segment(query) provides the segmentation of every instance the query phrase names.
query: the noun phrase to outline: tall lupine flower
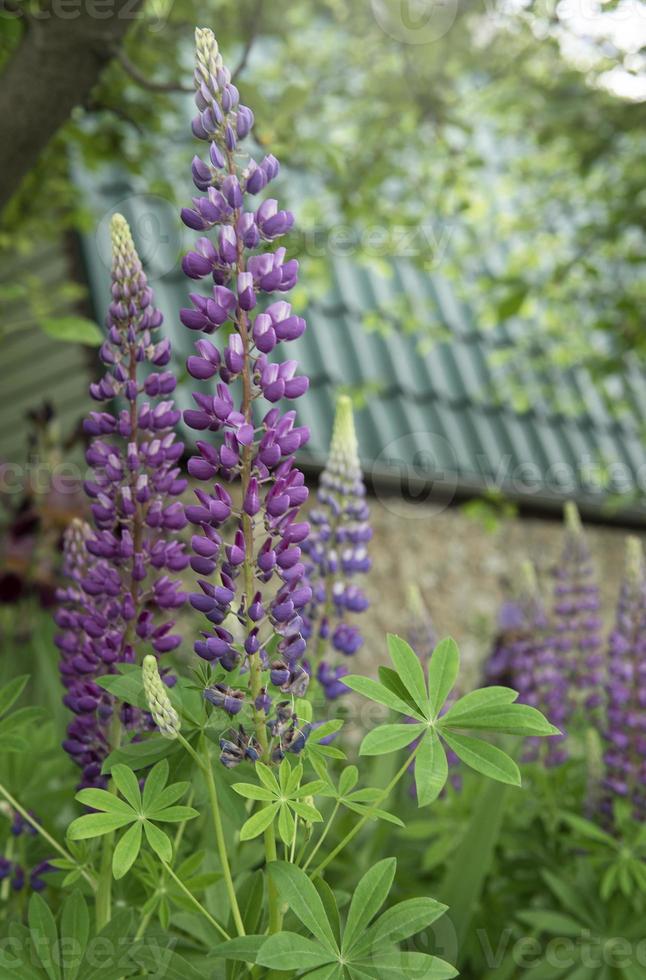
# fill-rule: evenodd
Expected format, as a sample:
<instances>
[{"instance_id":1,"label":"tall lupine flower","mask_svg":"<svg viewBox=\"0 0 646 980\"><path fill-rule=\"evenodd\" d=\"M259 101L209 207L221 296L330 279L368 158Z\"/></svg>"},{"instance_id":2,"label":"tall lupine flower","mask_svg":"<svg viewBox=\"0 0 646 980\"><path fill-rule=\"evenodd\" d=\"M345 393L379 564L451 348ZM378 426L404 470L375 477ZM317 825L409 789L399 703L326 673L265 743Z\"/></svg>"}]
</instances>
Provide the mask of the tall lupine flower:
<instances>
[{"instance_id":1,"label":"tall lupine flower","mask_svg":"<svg viewBox=\"0 0 646 980\"><path fill-rule=\"evenodd\" d=\"M311 635L307 655L315 662L329 643L332 649L346 656L356 653L363 642L360 630L348 620L353 614L363 612L368 606L368 599L355 581L356 576L369 571L371 564L366 547L372 533L368 521L369 513L359 459L351 399L343 395L338 400L329 455L326 465L320 477L317 495L318 506L309 512L313 529L303 548L309 557L308 578L313 590L312 602L307 612ZM337 684L347 670L343 667L332 668L324 661L319 664L318 677L325 692L332 697L337 691Z\"/></svg>"},{"instance_id":2,"label":"tall lupine flower","mask_svg":"<svg viewBox=\"0 0 646 980\"><path fill-rule=\"evenodd\" d=\"M545 712L553 723L562 728L567 719L567 699L564 695L565 686L555 648L552 624L540 592L534 567L530 561L522 564L521 589L517 598L503 602L498 619L498 632L492 653L485 666L485 682L492 685L498 684L511 687L519 693L518 701L536 707ZM533 757L535 750L546 749L545 761L553 766L562 762L567 758L563 747L564 735L557 735L545 740L529 741L528 757Z\"/></svg>"},{"instance_id":3,"label":"tall lupine flower","mask_svg":"<svg viewBox=\"0 0 646 980\"><path fill-rule=\"evenodd\" d=\"M610 817L613 796L628 799L633 803L635 819L646 820L646 583L643 556L640 541L632 537L627 540L625 572L619 595L614 627L609 637L607 696L607 727L605 733L605 787L610 795L602 802Z\"/></svg>"},{"instance_id":4,"label":"tall lupine flower","mask_svg":"<svg viewBox=\"0 0 646 980\"><path fill-rule=\"evenodd\" d=\"M560 688L558 699L562 705L563 718L552 718L553 723L561 727L561 722L567 725L574 716L593 721L603 701L603 662L599 590L588 545L585 540L578 511L574 503L568 502L565 508L565 540L559 563L555 570L554 607L554 644Z\"/></svg>"},{"instance_id":5,"label":"tall lupine flower","mask_svg":"<svg viewBox=\"0 0 646 980\"><path fill-rule=\"evenodd\" d=\"M310 527L297 516L309 493L293 456L309 437L308 429L296 425L296 412L279 408L279 401L296 399L306 392L309 379L296 373L296 361L280 359L284 344L301 336L306 324L283 297L297 281L298 263L274 243L292 227L294 217L272 198L256 199L278 173L279 163L270 153L259 162L239 152L253 125L253 112L242 103L210 29L196 30L195 100L199 111L192 124L193 134L207 145L207 158L193 158L192 180L200 193L181 214L187 227L212 235L200 237L182 262L185 274L195 280L210 280L208 291L191 293L192 308L180 311L184 326L203 335L187 363L188 372L199 381L219 378L207 394L194 392L195 408L184 412L185 423L198 432L218 433L215 443L201 438L196 444L199 453L189 460L189 474L207 485L196 491L197 503L187 508L187 515L198 531L192 538L192 567L198 574L199 591L191 596L192 605L209 621L194 649L200 657L230 670L244 659L243 669L249 669L256 738L265 757L269 757L266 717L271 705L261 670L270 667L270 682L288 694L308 680L298 662L305 649L301 613L311 600L311 589L305 580L300 548ZM240 694L220 684L206 693L209 701L233 715L242 708ZM243 734L223 745L223 761L229 766L257 749ZM280 725L278 750L296 751L300 742L290 725ZM227 324L226 335L217 347L208 337ZM241 654L230 625L242 631ZM236 480L239 485L239 500L226 487ZM266 644L277 635L278 645L268 653ZM232 528L225 541L224 525Z\"/></svg>"},{"instance_id":6,"label":"tall lupine flower","mask_svg":"<svg viewBox=\"0 0 646 980\"><path fill-rule=\"evenodd\" d=\"M141 715L127 705L115 717L112 700L95 681L99 676L114 671L116 663L136 661L136 649L150 644L158 656L176 648L181 641L167 612L181 606L186 598L173 574L187 567L188 559L176 534L187 524L183 507L177 498L187 486L177 466L183 447L172 431L180 416L168 398L176 384L173 374L163 369L170 361L170 342L153 338L163 319L157 310L125 219L116 214L111 221L112 251L112 297L107 318L107 338L99 352L107 371L100 381L90 386L90 395L97 401L119 400L114 410L92 411L83 426L92 439L86 455L94 476L86 484L94 527L73 525L65 542L65 561L70 587L61 591L56 621L62 631L56 641L62 653L61 672L66 691L65 702L76 716L69 728L65 748L83 769L83 785L102 785L100 770L119 720L129 727L141 723Z\"/></svg>"}]
</instances>

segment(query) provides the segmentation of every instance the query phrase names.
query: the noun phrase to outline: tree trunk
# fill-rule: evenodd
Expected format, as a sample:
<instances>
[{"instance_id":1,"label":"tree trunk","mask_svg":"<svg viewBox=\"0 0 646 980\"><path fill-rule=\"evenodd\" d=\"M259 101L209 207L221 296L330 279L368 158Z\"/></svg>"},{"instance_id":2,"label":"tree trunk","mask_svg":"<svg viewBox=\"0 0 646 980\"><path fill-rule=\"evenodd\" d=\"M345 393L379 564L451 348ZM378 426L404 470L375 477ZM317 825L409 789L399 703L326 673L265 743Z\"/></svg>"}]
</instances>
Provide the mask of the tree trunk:
<instances>
[{"instance_id":1,"label":"tree trunk","mask_svg":"<svg viewBox=\"0 0 646 980\"><path fill-rule=\"evenodd\" d=\"M4 207L60 127L69 117L74 107L85 103L114 49L138 16L142 0L48 0L43 8L29 17L22 38L0 76L0 210Z\"/></svg>"}]
</instances>

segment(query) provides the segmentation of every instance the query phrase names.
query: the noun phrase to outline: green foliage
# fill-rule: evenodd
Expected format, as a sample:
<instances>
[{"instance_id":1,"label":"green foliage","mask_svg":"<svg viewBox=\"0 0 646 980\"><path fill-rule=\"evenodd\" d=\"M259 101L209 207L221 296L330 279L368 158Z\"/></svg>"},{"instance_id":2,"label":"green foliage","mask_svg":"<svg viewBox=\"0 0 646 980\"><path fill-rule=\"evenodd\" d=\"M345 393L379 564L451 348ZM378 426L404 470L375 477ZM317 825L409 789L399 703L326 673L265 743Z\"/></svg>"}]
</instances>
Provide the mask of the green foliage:
<instances>
[{"instance_id":1,"label":"green foliage","mask_svg":"<svg viewBox=\"0 0 646 980\"><path fill-rule=\"evenodd\" d=\"M264 803L264 807L247 820L240 831L240 840L249 840L259 835L276 820L280 836L284 843L291 845L296 831L295 819L299 818L308 824L322 820L320 812L303 798L312 796L325 787L321 780L301 785L303 766L299 763L292 769L289 759L285 757L278 768L278 780L271 769L262 762L256 762L255 769L260 783L233 783L233 789L244 798Z\"/></svg>"},{"instance_id":2,"label":"green foliage","mask_svg":"<svg viewBox=\"0 0 646 980\"><path fill-rule=\"evenodd\" d=\"M173 852L170 837L155 824L183 822L197 816L199 812L191 807L175 804L187 791L189 784L184 781L166 786L169 770L168 761L162 760L153 767L146 779L142 796L136 774L124 764L112 765L111 773L114 784L121 797L102 789L82 789L76 796L76 800L98 812L82 816L73 821L68 830L68 839L75 841L95 838L128 827L115 845L112 861L112 868L115 879L124 877L137 859L144 835L150 847L164 863L171 862Z\"/></svg>"},{"instance_id":3,"label":"green foliage","mask_svg":"<svg viewBox=\"0 0 646 980\"><path fill-rule=\"evenodd\" d=\"M379 683L353 674L343 679L348 687L411 719L413 723L380 725L365 735L360 748L361 755L380 755L408 746L419 738L415 750L415 776L419 806L426 806L436 799L446 783L448 768L442 742L455 752L458 757L473 769L500 782L520 785L520 773L516 764L506 753L482 739L463 734L462 730L491 733L543 736L558 734L558 729L551 725L538 710L526 705L513 703L518 693L506 688L486 688L466 695L458 700L442 715L442 710L455 684L459 670L459 652L454 641L449 638L441 641L434 651L428 665L428 689L419 659L409 645L399 637L388 635L388 649L394 669L381 668Z\"/></svg>"}]
</instances>

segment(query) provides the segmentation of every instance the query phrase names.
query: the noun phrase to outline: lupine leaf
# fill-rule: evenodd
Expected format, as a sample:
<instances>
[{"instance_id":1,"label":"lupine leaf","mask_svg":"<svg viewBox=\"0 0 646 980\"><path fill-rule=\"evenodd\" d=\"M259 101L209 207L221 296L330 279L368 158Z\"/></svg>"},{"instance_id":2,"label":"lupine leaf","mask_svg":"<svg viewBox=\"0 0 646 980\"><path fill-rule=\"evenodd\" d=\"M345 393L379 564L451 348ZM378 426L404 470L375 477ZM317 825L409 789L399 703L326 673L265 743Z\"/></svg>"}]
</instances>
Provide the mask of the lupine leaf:
<instances>
[{"instance_id":1,"label":"lupine leaf","mask_svg":"<svg viewBox=\"0 0 646 980\"><path fill-rule=\"evenodd\" d=\"M184 796L189 788L190 783L183 781L171 785L164 788L153 800L149 808L147 810L144 803L144 812L153 819L157 819L157 812L165 811L169 808L179 799Z\"/></svg>"},{"instance_id":2,"label":"lupine leaf","mask_svg":"<svg viewBox=\"0 0 646 980\"><path fill-rule=\"evenodd\" d=\"M240 840L249 840L254 838L264 831L274 820L280 805L276 803L263 808L251 816L243 825L240 831Z\"/></svg>"},{"instance_id":3,"label":"lupine leaf","mask_svg":"<svg viewBox=\"0 0 646 980\"><path fill-rule=\"evenodd\" d=\"M90 923L89 914L86 902L80 891L75 891L64 902L61 915L60 931L62 943L61 950L64 968L65 980L73 980L77 977L90 934Z\"/></svg>"},{"instance_id":4,"label":"lupine leaf","mask_svg":"<svg viewBox=\"0 0 646 980\"><path fill-rule=\"evenodd\" d=\"M294 913L308 930L328 949L336 956L338 949L332 928L325 915L324 907L320 897L306 873L294 865L279 861L268 864L269 873L283 900L287 902Z\"/></svg>"},{"instance_id":5,"label":"lupine leaf","mask_svg":"<svg viewBox=\"0 0 646 980\"><path fill-rule=\"evenodd\" d=\"M302 801L290 801L289 805L293 812L307 822L313 822L322 821L322 817L319 811L312 805Z\"/></svg>"},{"instance_id":6,"label":"lupine leaf","mask_svg":"<svg viewBox=\"0 0 646 980\"><path fill-rule=\"evenodd\" d=\"M55 921L52 913L48 906L38 893L33 893L29 902L28 919L32 942L42 965L50 980L60 980L61 975L57 957L58 934Z\"/></svg>"},{"instance_id":7,"label":"lupine leaf","mask_svg":"<svg viewBox=\"0 0 646 980\"><path fill-rule=\"evenodd\" d=\"M414 710L411 706L381 684L374 680L360 675L348 675L343 678L343 683L347 686L371 700L390 708L404 715L414 714L421 719L422 716L418 709Z\"/></svg>"},{"instance_id":8,"label":"lupine leaf","mask_svg":"<svg viewBox=\"0 0 646 980\"><path fill-rule=\"evenodd\" d=\"M358 768L352 765L345 768L340 775L338 787L340 795L344 796L353 789L358 780Z\"/></svg>"},{"instance_id":9,"label":"lupine leaf","mask_svg":"<svg viewBox=\"0 0 646 980\"><path fill-rule=\"evenodd\" d=\"M428 727L423 724L384 724L367 733L360 746L360 755L378 755L388 753L407 746L419 736Z\"/></svg>"},{"instance_id":10,"label":"lupine leaf","mask_svg":"<svg viewBox=\"0 0 646 980\"><path fill-rule=\"evenodd\" d=\"M350 952L371 920L376 914L388 895L394 876L396 868L396 858L387 858L380 861L375 865L362 877L354 891L347 918L343 939L342 949L343 953Z\"/></svg>"},{"instance_id":11,"label":"lupine leaf","mask_svg":"<svg viewBox=\"0 0 646 980\"><path fill-rule=\"evenodd\" d=\"M337 944L340 945L341 941L341 931L339 911L335 895L330 887L322 876L317 876L314 880L315 887L323 904L327 918L332 928Z\"/></svg>"},{"instance_id":12,"label":"lupine leaf","mask_svg":"<svg viewBox=\"0 0 646 980\"><path fill-rule=\"evenodd\" d=\"M336 963L330 963L329 965L325 965L311 971L306 974L303 980L344 980L345 975L341 966Z\"/></svg>"},{"instance_id":13,"label":"lupine leaf","mask_svg":"<svg viewBox=\"0 0 646 980\"><path fill-rule=\"evenodd\" d=\"M454 686L458 675L460 663L460 654L456 643L450 636L442 640L435 648L428 665L429 699L433 717L436 717L444 704L448 695Z\"/></svg>"},{"instance_id":14,"label":"lupine leaf","mask_svg":"<svg viewBox=\"0 0 646 980\"><path fill-rule=\"evenodd\" d=\"M418 707L422 715L426 718L428 710L428 695L423 671L419 659L407 642L394 634L388 634L387 639L388 651L395 668L404 685Z\"/></svg>"},{"instance_id":15,"label":"lupine leaf","mask_svg":"<svg viewBox=\"0 0 646 980\"><path fill-rule=\"evenodd\" d=\"M74 820L68 829L67 836L72 840L81 840L101 836L122 827L136 819L136 815L132 811L128 814L96 813L84 815Z\"/></svg>"},{"instance_id":16,"label":"lupine leaf","mask_svg":"<svg viewBox=\"0 0 646 980\"><path fill-rule=\"evenodd\" d=\"M286 791L289 796L293 795L297 790L300 784L302 778L303 772L302 764L299 763L292 771L287 781L286 787Z\"/></svg>"},{"instance_id":17,"label":"lupine leaf","mask_svg":"<svg viewBox=\"0 0 646 980\"><path fill-rule=\"evenodd\" d=\"M426 928L446 912L447 906L431 898L419 897L404 901L386 910L358 940L353 951L355 957L359 957L364 951L373 950L381 946L399 942Z\"/></svg>"},{"instance_id":18,"label":"lupine leaf","mask_svg":"<svg viewBox=\"0 0 646 980\"><path fill-rule=\"evenodd\" d=\"M181 822L199 816L199 812L192 807L181 805L167 807L162 810L154 812L154 820L158 822Z\"/></svg>"},{"instance_id":19,"label":"lupine leaf","mask_svg":"<svg viewBox=\"0 0 646 980\"><path fill-rule=\"evenodd\" d=\"M454 702L450 710L453 714L458 715L463 712L482 709L497 705L509 704L516 701L519 693L510 688L499 686L490 686L469 692Z\"/></svg>"},{"instance_id":20,"label":"lupine leaf","mask_svg":"<svg viewBox=\"0 0 646 980\"><path fill-rule=\"evenodd\" d=\"M246 783L236 783L232 785L232 789L241 796L247 799L270 802L275 799L276 794L264 786L260 786L256 784Z\"/></svg>"},{"instance_id":21,"label":"lupine leaf","mask_svg":"<svg viewBox=\"0 0 646 980\"><path fill-rule=\"evenodd\" d=\"M262 762L257 762L255 766L256 772L262 783L275 794L278 794L280 789L278 782L275 777L272 770Z\"/></svg>"},{"instance_id":22,"label":"lupine leaf","mask_svg":"<svg viewBox=\"0 0 646 980\"><path fill-rule=\"evenodd\" d=\"M164 862L168 863L172 862L173 850L171 842L167 834L152 823L147 820L144 823L144 830L146 838L150 847L160 858Z\"/></svg>"},{"instance_id":23,"label":"lupine leaf","mask_svg":"<svg viewBox=\"0 0 646 980\"><path fill-rule=\"evenodd\" d=\"M38 326L49 336L59 341L96 347L100 346L103 341L104 334L100 327L91 319L75 315L66 316L56 316L42 317L38 322Z\"/></svg>"},{"instance_id":24,"label":"lupine leaf","mask_svg":"<svg viewBox=\"0 0 646 980\"><path fill-rule=\"evenodd\" d=\"M285 802L280 807L277 826L281 838L284 843L288 845L292 843L295 831L295 823L290 808Z\"/></svg>"},{"instance_id":25,"label":"lupine leaf","mask_svg":"<svg viewBox=\"0 0 646 980\"><path fill-rule=\"evenodd\" d=\"M113 766L111 774L115 784L121 794L136 811L141 810L141 795L138 780L133 771L126 766L121 764Z\"/></svg>"},{"instance_id":26,"label":"lupine leaf","mask_svg":"<svg viewBox=\"0 0 646 980\"><path fill-rule=\"evenodd\" d=\"M142 821L137 821L120 838L114 850L112 863L113 875L116 880L121 879L130 870L138 855L141 847L142 837Z\"/></svg>"},{"instance_id":27,"label":"lupine leaf","mask_svg":"<svg viewBox=\"0 0 646 980\"><path fill-rule=\"evenodd\" d=\"M154 803L157 803L158 798L167 783L169 772L169 765L166 758L155 765L147 776L145 780L142 799L144 811L150 809Z\"/></svg>"},{"instance_id":28,"label":"lupine leaf","mask_svg":"<svg viewBox=\"0 0 646 980\"><path fill-rule=\"evenodd\" d=\"M105 812L127 815L132 819L135 815L131 806L113 793L100 789L95 789L88 788L79 791L75 797L77 801L93 809Z\"/></svg>"},{"instance_id":29,"label":"lupine leaf","mask_svg":"<svg viewBox=\"0 0 646 980\"><path fill-rule=\"evenodd\" d=\"M422 717L413 699L402 682L397 672L392 668L381 664L378 668L378 675L382 685L390 691L408 706L407 714L414 714L418 717Z\"/></svg>"},{"instance_id":30,"label":"lupine leaf","mask_svg":"<svg viewBox=\"0 0 646 980\"><path fill-rule=\"evenodd\" d=\"M560 734L559 729L549 723L539 710L525 704L501 704L479 709L457 712L454 705L437 723L452 728L487 731L528 736L545 736Z\"/></svg>"},{"instance_id":31,"label":"lupine leaf","mask_svg":"<svg viewBox=\"0 0 646 980\"><path fill-rule=\"evenodd\" d=\"M121 763L125 764L134 771L149 767L161 759L178 752L181 744L176 740L153 736L140 741L127 743L110 753L104 762L102 768L102 774L110 774L113 765Z\"/></svg>"},{"instance_id":32,"label":"lupine leaf","mask_svg":"<svg viewBox=\"0 0 646 980\"><path fill-rule=\"evenodd\" d=\"M293 970L300 972L329 963L333 958L333 954L319 943L293 932L284 931L269 937L257 952L256 962L260 965L282 971Z\"/></svg>"},{"instance_id":33,"label":"lupine leaf","mask_svg":"<svg viewBox=\"0 0 646 980\"><path fill-rule=\"evenodd\" d=\"M9 710L18 699L22 693L29 679L29 675L22 675L13 679L0 688L0 716Z\"/></svg>"},{"instance_id":34,"label":"lupine leaf","mask_svg":"<svg viewBox=\"0 0 646 980\"><path fill-rule=\"evenodd\" d=\"M485 741L453 733L443 732L443 737L449 746L461 760L475 770L488 777L504 783L517 786L521 786L521 778L519 769L514 760L501 750Z\"/></svg>"},{"instance_id":35,"label":"lupine leaf","mask_svg":"<svg viewBox=\"0 0 646 980\"><path fill-rule=\"evenodd\" d=\"M379 956L379 967L385 971L389 969L400 970L402 979L417 978L425 980L450 980L458 975L458 971L453 966L442 959L424 953L405 950L392 949Z\"/></svg>"},{"instance_id":36,"label":"lupine leaf","mask_svg":"<svg viewBox=\"0 0 646 980\"><path fill-rule=\"evenodd\" d=\"M229 960L241 961L249 963L255 963L258 951L268 939L265 935L245 935L221 943L211 950L210 955L219 959L222 958Z\"/></svg>"},{"instance_id":37,"label":"lupine leaf","mask_svg":"<svg viewBox=\"0 0 646 980\"><path fill-rule=\"evenodd\" d=\"M333 719L323 723L314 729L308 742L312 740L320 741L321 738L324 738L336 733L343 727L344 722L340 719Z\"/></svg>"},{"instance_id":38,"label":"lupine leaf","mask_svg":"<svg viewBox=\"0 0 646 980\"><path fill-rule=\"evenodd\" d=\"M415 757L414 768L416 790L419 807L426 806L435 800L443 788L448 778L448 764L444 750L439 738L435 732L429 730L422 739L420 746Z\"/></svg>"}]
</instances>

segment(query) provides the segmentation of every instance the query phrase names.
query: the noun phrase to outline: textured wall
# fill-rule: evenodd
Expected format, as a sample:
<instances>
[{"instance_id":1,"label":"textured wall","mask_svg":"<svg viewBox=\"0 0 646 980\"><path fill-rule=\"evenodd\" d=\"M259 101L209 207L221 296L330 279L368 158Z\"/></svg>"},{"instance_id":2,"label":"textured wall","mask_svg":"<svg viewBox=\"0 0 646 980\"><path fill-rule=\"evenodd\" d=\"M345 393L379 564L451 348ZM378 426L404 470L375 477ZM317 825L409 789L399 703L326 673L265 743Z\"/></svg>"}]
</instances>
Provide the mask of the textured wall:
<instances>
[{"instance_id":1,"label":"textured wall","mask_svg":"<svg viewBox=\"0 0 646 980\"><path fill-rule=\"evenodd\" d=\"M551 587L550 570L558 559L562 536L561 524L557 521L515 517L501 522L494 532L487 532L481 523L466 516L458 506L439 510L428 504L407 505L396 498L383 497L370 500L374 535L371 550L374 567L366 583L372 603L372 616L365 618L366 643L360 654L363 669L373 671L371 664L383 662L385 655L384 633L389 630L405 635L407 627L406 595L408 582L416 582L431 610L439 635L452 634L461 646L464 662L474 680L479 660L486 655L494 632L498 607L519 574L520 563L528 556L537 564L545 596ZM611 621L622 568L625 531L611 527L589 526L586 533L599 572L605 619Z\"/></svg>"}]
</instances>

